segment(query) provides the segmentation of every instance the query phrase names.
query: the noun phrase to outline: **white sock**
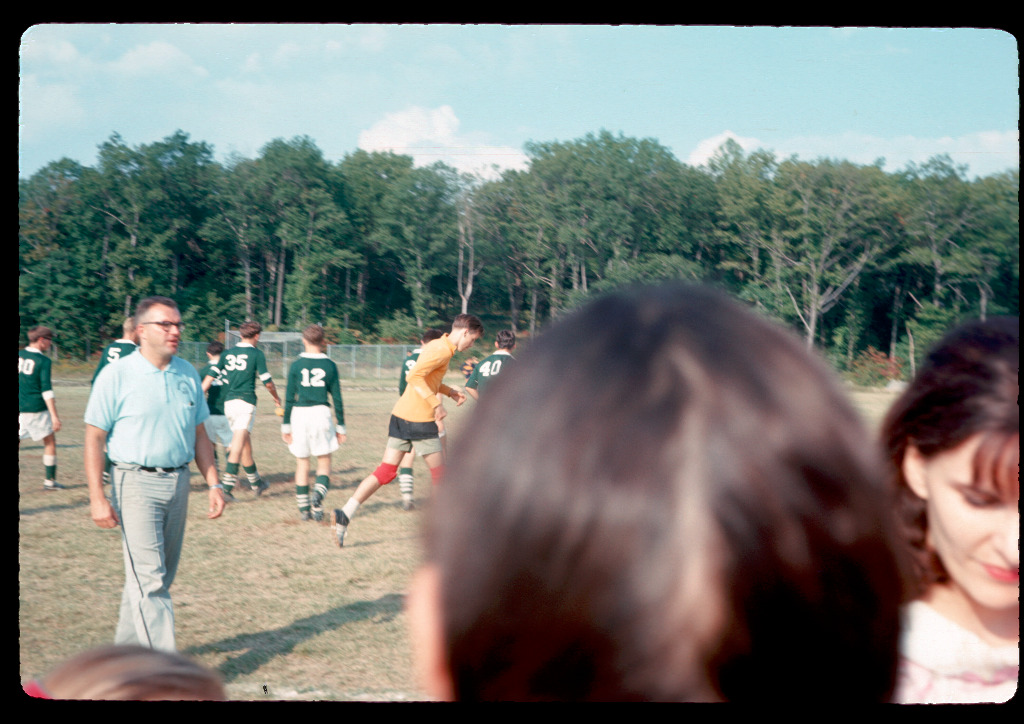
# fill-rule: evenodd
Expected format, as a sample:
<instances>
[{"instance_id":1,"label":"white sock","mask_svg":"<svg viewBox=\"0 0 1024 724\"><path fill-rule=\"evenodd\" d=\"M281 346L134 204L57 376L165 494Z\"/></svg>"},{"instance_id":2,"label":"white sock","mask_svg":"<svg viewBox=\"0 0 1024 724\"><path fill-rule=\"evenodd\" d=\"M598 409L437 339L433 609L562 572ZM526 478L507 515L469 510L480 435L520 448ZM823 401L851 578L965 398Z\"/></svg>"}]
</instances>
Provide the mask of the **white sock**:
<instances>
[{"instance_id":1,"label":"white sock","mask_svg":"<svg viewBox=\"0 0 1024 724\"><path fill-rule=\"evenodd\" d=\"M349 519L350 521L361 504L352 496L346 503L343 507L342 510Z\"/></svg>"}]
</instances>

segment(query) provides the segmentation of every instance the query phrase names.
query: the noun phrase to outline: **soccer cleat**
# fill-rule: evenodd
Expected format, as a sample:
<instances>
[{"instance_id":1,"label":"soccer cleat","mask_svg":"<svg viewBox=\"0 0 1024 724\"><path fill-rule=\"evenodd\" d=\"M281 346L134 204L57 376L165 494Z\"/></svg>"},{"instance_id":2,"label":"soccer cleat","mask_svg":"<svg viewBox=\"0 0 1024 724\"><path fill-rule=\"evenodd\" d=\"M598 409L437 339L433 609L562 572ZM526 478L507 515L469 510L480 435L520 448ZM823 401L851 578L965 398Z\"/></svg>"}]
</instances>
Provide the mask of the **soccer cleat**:
<instances>
[{"instance_id":1,"label":"soccer cleat","mask_svg":"<svg viewBox=\"0 0 1024 724\"><path fill-rule=\"evenodd\" d=\"M414 503L412 498L402 498L402 509L406 511L412 511L415 507Z\"/></svg>"},{"instance_id":2,"label":"soccer cleat","mask_svg":"<svg viewBox=\"0 0 1024 724\"><path fill-rule=\"evenodd\" d=\"M322 507L313 507L311 512L312 520L316 522L320 522L323 520L324 514Z\"/></svg>"},{"instance_id":3,"label":"soccer cleat","mask_svg":"<svg viewBox=\"0 0 1024 724\"><path fill-rule=\"evenodd\" d=\"M224 488L222 491L222 496L225 501L229 503L236 502L236 498L233 495L228 489Z\"/></svg>"},{"instance_id":4,"label":"soccer cleat","mask_svg":"<svg viewBox=\"0 0 1024 724\"><path fill-rule=\"evenodd\" d=\"M265 491L269 489L269 485L266 481L261 478L256 486L255 491L256 497L260 497Z\"/></svg>"},{"instance_id":5,"label":"soccer cleat","mask_svg":"<svg viewBox=\"0 0 1024 724\"><path fill-rule=\"evenodd\" d=\"M323 497L318 491L314 491L312 495L310 500L312 509L316 509L322 507Z\"/></svg>"},{"instance_id":6,"label":"soccer cleat","mask_svg":"<svg viewBox=\"0 0 1024 724\"><path fill-rule=\"evenodd\" d=\"M312 518L310 510L304 510L300 512L300 517L302 521L308 521Z\"/></svg>"},{"instance_id":7,"label":"soccer cleat","mask_svg":"<svg viewBox=\"0 0 1024 724\"><path fill-rule=\"evenodd\" d=\"M61 490L66 487L52 480L45 480L43 486L44 490Z\"/></svg>"},{"instance_id":8,"label":"soccer cleat","mask_svg":"<svg viewBox=\"0 0 1024 724\"><path fill-rule=\"evenodd\" d=\"M345 536L349 522L349 519L342 509L335 509L333 513L332 519L335 529L336 539L339 547L343 547Z\"/></svg>"}]
</instances>

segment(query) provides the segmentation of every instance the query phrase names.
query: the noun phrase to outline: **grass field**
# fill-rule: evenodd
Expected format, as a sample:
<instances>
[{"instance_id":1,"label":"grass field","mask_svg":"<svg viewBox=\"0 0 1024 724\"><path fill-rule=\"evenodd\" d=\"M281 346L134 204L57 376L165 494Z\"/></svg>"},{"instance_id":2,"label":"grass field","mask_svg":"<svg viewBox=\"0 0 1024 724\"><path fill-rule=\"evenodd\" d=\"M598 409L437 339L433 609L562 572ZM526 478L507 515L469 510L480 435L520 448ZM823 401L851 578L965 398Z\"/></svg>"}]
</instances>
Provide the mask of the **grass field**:
<instances>
[{"instance_id":1,"label":"grass field","mask_svg":"<svg viewBox=\"0 0 1024 724\"><path fill-rule=\"evenodd\" d=\"M337 548L330 525L299 521L293 485L294 460L281 440L272 401L262 390L254 434L255 456L262 475L272 486L262 499L239 489L221 520L207 520L205 483L195 471L182 561L172 590L179 650L222 673L231 699L407 701L423 698L414 685L403 604L407 583L420 559L419 525L430 494L429 473L420 459L415 466L418 511L402 511L397 482L383 488L361 508L350 527L344 549ZM58 435L58 481L68 488L60 492L42 490L42 444L25 441L19 446L19 593L20 669L23 680L43 675L68 656L112 641L124 579L119 529L103 531L91 522L82 463L84 428L82 418L89 390L87 378L56 385L57 404L64 428ZM343 389L349 442L334 455L331 485L325 508L340 506L379 462L396 389ZM895 396L884 391L851 391L851 397L870 425L875 426ZM459 409L448 403L452 438L472 413L472 399ZM457 385L462 376L454 373L449 380Z\"/></svg>"}]
</instances>

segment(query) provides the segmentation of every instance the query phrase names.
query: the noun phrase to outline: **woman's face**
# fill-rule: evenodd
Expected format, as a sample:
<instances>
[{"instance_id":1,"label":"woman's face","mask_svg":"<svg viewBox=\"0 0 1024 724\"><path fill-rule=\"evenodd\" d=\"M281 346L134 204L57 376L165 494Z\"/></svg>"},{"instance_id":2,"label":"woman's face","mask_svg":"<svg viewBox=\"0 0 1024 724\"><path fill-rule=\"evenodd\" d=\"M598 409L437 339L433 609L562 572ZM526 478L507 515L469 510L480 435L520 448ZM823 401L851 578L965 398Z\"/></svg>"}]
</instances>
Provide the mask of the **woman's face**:
<instances>
[{"instance_id":1,"label":"woman's face","mask_svg":"<svg viewBox=\"0 0 1024 724\"><path fill-rule=\"evenodd\" d=\"M912 490L927 503L928 541L939 557L954 586L976 604L991 611L1019 610L1019 515L1018 500L1003 500L992 486L973 479L973 460L981 439L976 434L956 448L925 458L914 446L909 449L904 460L905 477Z\"/></svg>"}]
</instances>

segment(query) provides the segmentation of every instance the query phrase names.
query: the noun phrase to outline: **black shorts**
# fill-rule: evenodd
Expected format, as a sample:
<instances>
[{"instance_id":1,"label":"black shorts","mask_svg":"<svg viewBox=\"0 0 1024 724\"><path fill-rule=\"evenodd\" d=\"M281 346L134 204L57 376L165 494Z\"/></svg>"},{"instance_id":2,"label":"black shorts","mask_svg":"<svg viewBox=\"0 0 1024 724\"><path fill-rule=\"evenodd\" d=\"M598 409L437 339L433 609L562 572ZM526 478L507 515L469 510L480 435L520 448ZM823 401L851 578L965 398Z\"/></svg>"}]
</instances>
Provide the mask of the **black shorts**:
<instances>
[{"instance_id":1,"label":"black shorts","mask_svg":"<svg viewBox=\"0 0 1024 724\"><path fill-rule=\"evenodd\" d=\"M422 440L439 437L439 431L436 422L432 421L428 422L414 422L405 420L392 415L390 419L388 433L390 437L402 440Z\"/></svg>"}]
</instances>

